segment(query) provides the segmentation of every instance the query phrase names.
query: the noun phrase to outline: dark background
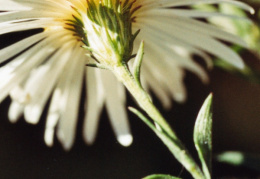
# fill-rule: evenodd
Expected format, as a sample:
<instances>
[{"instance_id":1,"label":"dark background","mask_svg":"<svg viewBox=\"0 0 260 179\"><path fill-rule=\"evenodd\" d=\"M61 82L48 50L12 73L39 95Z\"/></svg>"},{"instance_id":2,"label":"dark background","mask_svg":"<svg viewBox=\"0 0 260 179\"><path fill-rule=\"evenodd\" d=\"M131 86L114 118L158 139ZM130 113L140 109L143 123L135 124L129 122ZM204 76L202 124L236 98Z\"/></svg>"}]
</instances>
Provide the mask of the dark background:
<instances>
[{"instance_id":1,"label":"dark background","mask_svg":"<svg viewBox=\"0 0 260 179\"><path fill-rule=\"evenodd\" d=\"M148 127L132 114L129 113L129 118L131 125L134 138L133 144L127 148L120 146L116 140L109 123L105 109L102 114L100 126L97 139L93 146L88 146L84 144L81 132L83 108L80 109L77 137L74 146L71 151L67 152L64 151L58 141L55 141L54 147L49 148L44 144L43 137L45 122L45 113L38 125L29 125L22 118L18 123L14 124L9 123L7 116L7 111L10 103L10 99L6 99L0 106L0 178L75 178L112 179L116 178L133 179L140 178L150 174L159 173L169 174L186 178L190 178L190 176L176 161L167 149L153 133ZM253 84L242 79L236 76L233 76L219 69L210 72L211 82L209 85L203 85L198 78L188 72L185 81L188 91L188 99L186 103L182 104L174 103L172 109L168 111L163 110L159 102L155 100L156 104L163 113L192 154L197 160L192 138L193 128L196 116L204 100L211 91L214 93L214 108L213 141L214 154L228 150L237 150L252 153L260 153L260 121L259 117L260 101L260 88L258 84ZM260 174L253 170L243 167L233 167L225 164L221 164L213 161L213 178L255 178L260 177ZM0 36L0 49L7 45L34 32L19 32L21 33L9 34L4 36ZM243 57L247 62L254 66L259 63L252 54L245 52ZM128 93L128 105L132 106L136 106Z\"/></svg>"}]
</instances>

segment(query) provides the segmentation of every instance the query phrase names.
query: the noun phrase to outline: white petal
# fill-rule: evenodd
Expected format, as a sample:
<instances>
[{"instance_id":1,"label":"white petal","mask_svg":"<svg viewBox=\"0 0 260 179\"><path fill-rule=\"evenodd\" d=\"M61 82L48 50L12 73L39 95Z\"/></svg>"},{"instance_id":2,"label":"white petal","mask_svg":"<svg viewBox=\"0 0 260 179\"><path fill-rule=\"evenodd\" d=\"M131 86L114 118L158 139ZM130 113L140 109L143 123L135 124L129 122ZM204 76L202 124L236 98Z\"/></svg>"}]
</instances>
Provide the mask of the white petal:
<instances>
[{"instance_id":1,"label":"white petal","mask_svg":"<svg viewBox=\"0 0 260 179\"><path fill-rule=\"evenodd\" d=\"M10 122L14 123L18 121L18 120L22 115L24 108L24 106L19 103L15 101L13 101L10 106L8 112L8 117Z\"/></svg>"},{"instance_id":2,"label":"white petal","mask_svg":"<svg viewBox=\"0 0 260 179\"><path fill-rule=\"evenodd\" d=\"M22 22L18 23L0 23L0 35L11 32L21 31L25 30L34 29L43 28L51 26L53 23L53 19L41 19L43 20L38 20ZM58 25L58 23L55 24Z\"/></svg>"},{"instance_id":3,"label":"white petal","mask_svg":"<svg viewBox=\"0 0 260 179\"><path fill-rule=\"evenodd\" d=\"M49 55L57 48L46 46L49 42L53 40L52 38L47 38L46 40L42 41L33 47L29 50L23 53L21 56L17 57L22 59L22 63L15 67L17 67L17 68L10 70L4 71L6 70L0 71L2 72L0 78L1 78L0 85L0 92L1 90L0 97L0 101L1 101L7 96L10 91L10 90L27 78L31 70L35 67L36 67L44 61L48 55ZM5 67L8 67L8 65L12 66L12 62Z\"/></svg>"},{"instance_id":4,"label":"white petal","mask_svg":"<svg viewBox=\"0 0 260 179\"><path fill-rule=\"evenodd\" d=\"M12 0L0 0L0 5L1 3L0 9L1 11L16 10L16 11L19 10L29 10L30 8L14 1Z\"/></svg>"},{"instance_id":5,"label":"white petal","mask_svg":"<svg viewBox=\"0 0 260 179\"><path fill-rule=\"evenodd\" d=\"M131 136L130 128L128 119L126 113L127 115L125 104L125 90L122 84L118 82L114 75L110 72L106 71L102 71L102 80L104 85L104 89L106 89L106 106L111 124L114 131L120 143L124 146L128 146L131 144L132 140L128 140L129 143L125 143L127 142L121 140L123 136Z\"/></svg>"},{"instance_id":6,"label":"white petal","mask_svg":"<svg viewBox=\"0 0 260 179\"><path fill-rule=\"evenodd\" d=\"M58 124L57 132L57 136L60 141L62 144L65 150L70 150L74 142L76 131L76 126L77 122L79 105L83 81L83 77L85 65L85 61L81 58L84 54L76 50L77 51L73 54L74 60L73 58L73 63L70 67L69 65L69 70L65 76L64 72L62 77L67 79L66 80L64 86L62 90L64 99L62 108L61 109L61 117ZM78 46L79 50L81 50Z\"/></svg>"},{"instance_id":7,"label":"white petal","mask_svg":"<svg viewBox=\"0 0 260 179\"><path fill-rule=\"evenodd\" d=\"M154 33L160 31L163 33L159 34L155 34L158 36L167 38L168 36L169 40L166 42L169 44L174 44L173 42L175 41L189 44L202 49L225 60L232 65L242 69L244 66L244 64L242 60L238 55L237 53L236 53L228 47L214 39L210 37L200 33L194 32L191 30L181 28L177 26L171 26L172 28L169 28L169 24L164 22L160 22L156 20L150 19L149 21L150 27L142 30L143 34L144 35L148 36L144 32L144 30L149 31L154 31ZM150 35L150 38L155 38L155 37ZM174 28L174 33L172 33L173 28Z\"/></svg>"},{"instance_id":8,"label":"white petal","mask_svg":"<svg viewBox=\"0 0 260 179\"><path fill-rule=\"evenodd\" d=\"M119 135L117 138L117 139L121 145L126 146L126 147L131 145L133 141L133 136L129 134L124 134L126 135Z\"/></svg>"},{"instance_id":9,"label":"white petal","mask_svg":"<svg viewBox=\"0 0 260 179\"><path fill-rule=\"evenodd\" d=\"M105 98L104 95L104 89L103 85L101 81L100 70L91 68L87 68L86 71L86 99L85 112L86 112L84 121L83 130L83 135L85 140L87 144L91 144L94 142L97 133L100 116L104 103Z\"/></svg>"},{"instance_id":10,"label":"white petal","mask_svg":"<svg viewBox=\"0 0 260 179\"><path fill-rule=\"evenodd\" d=\"M25 90L29 95L30 93L31 98L30 102L26 105L25 110L25 120L30 123L34 124L38 123L39 120L42 112L50 94L53 88L56 83L58 78L61 73L71 54L71 43L68 43L65 45L49 59L47 63L41 66L37 69L36 69L35 73L32 73L30 78L29 78L27 84L26 82Z\"/></svg>"},{"instance_id":11,"label":"white petal","mask_svg":"<svg viewBox=\"0 0 260 179\"><path fill-rule=\"evenodd\" d=\"M215 4L226 3L231 4L247 11L248 11L253 14L255 12L253 8L246 4L245 3L234 0L149 0L151 1L147 1L147 3L142 5L145 5L145 7L141 9L144 10L163 7L171 7L188 6L198 4Z\"/></svg>"},{"instance_id":12,"label":"white petal","mask_svg":"<svg viewBox=\"0 0 260 179\"><path fill-rule=\"evenodd\" d=\"M54 135L55 129L56 126L60 117L60 115L56 113L52 113L48 115L46 122L44 137L44 142L45 140L46 145L50 147L53 146Z\"/></svg>"},{"instance_id":13,"label":"white petal","mask_svg":"<svg viewBox=\"0 0 260 179\"><path fill-rule=\"evenodd\" d=\"M9 59L11 57L15 55L29 47L35 43L38 42L47 36L47 33L41 33L34 35L18 42L14 43L14 44L9 46L5 48L0 50L0 63L2 63Z\"/></svg>"},{"instance_id":14,"label":"white petal","mask_svg":"<svg viewBox=\"0 0 260 179\"><path fill-rule=\"evenodd\" d=\"M180 16L177 15L176 12L182 11L189 12L192 10L179 10L165 9L161 9L159 10L155 9L155 10L147 12L145 18L153 19L158 21L164 21L165 24L168 24L169 31L175 32L176 30L175 28L176 26L185 30L186 29L191 31L190 33L194 34L195 33L202 34L206 36L210 36L236 44L240 45L243 47L247 47L247 45L244 40L241 39L241 38L230 33L222 30L220 28L213 25L207 24L193 19ZM200 12L199 10L198 13Z\"/></svg>"}]
</instances>

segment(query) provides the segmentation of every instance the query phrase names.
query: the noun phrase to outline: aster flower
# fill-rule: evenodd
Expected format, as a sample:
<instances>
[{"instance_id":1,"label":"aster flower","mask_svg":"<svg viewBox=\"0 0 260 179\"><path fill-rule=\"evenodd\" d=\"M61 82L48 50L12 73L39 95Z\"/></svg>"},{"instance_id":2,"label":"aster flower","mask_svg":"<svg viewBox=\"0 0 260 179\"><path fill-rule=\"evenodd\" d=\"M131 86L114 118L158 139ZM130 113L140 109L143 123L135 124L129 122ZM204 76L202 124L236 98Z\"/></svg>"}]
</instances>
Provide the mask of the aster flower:
<instances>
[{"instance_id":1,"label":"aster flower","mask_svg":"<svg viewBox=\"0 0 260 179\"><path fill-rule=\"evenodd\" d=\"M99 1L89 0L7 0L0 0L0 18L0 35L13 32L35 29L43 29L41 32L24 39L0 50L0 102L10 94L12 101L9 110L9 118L11 122L16 122L22 114L28 123L37 124L47 102L51 98L46 121L45 141L48 146L53 145L53 137L56 129L58 138L63 145L65 149L70 149L74 141L81 90L84 83L86 87L86 110L83 129L84 137L87 143L92 143L95 139L100 114L103 107L107 109L112 126L119 142L123 145L127 146L131 144L132 140L125 109L125 91L123 85L117 81L113 74L108 71L86 67L87 64L110 69L122 62L127 63L137 51L139 45L143 39L146 44L142 70L142 83L144 88L152 90L160 99L165 107L170 107L171 100L184 101L186 96L182 80L184 76L184 69L190 70L200 77L205 83L208 79L204 69L191 59L193 54L201 55L210 68L211 60L206 52L220 57L236 67L243 68L243 63L239 56L225 45L216 39L222 40L243 46L247 46L240 38L223 31L212 25L204 23L195 19L223 15L180 8L200 3L216 4L225 2L235 5L245 10L253 11L250 7L237 1L229 0L127 0L120 1L116 0Z\"/></svg>"}]
</instances>

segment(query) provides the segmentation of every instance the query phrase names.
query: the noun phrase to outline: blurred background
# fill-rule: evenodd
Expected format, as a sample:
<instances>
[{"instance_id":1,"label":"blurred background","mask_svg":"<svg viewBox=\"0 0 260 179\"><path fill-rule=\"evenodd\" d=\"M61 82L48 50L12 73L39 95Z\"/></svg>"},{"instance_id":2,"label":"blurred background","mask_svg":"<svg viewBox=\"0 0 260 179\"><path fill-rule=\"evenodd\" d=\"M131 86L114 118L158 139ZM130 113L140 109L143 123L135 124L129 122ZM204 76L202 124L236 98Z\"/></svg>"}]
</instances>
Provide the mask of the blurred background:
<instances>
[{"instance_id":1,"label":"blurred background","mask_svg":"<svg viewBox=\"0 0 260 179\"><path fill-rule=\"evenodd\" d=\"M141 178L150 174L159 173L169 174L185 178L190 178L190 176L174 158L168 150L147 126L133 114L129 113L129 119L131 124L134 141L132 145L126 148L121 146L117 141L113 133L105 110L103 111L97 139L93 146L87 146L83 141L82 134L82 120L84 112L83 106L81 105L76 141L71 151L67 152L64 151L58 141L55 141L54 147L48 148L44 143L43 137L45 124L45 116L43 115L39 124L34 126L26 123L23 118L17 124L11 124L7 118L7 113L10 102L10 99L6 99L0 106L0 178L82 178L105 179L132 179ZM193 143L193 128L197 114L203 102L210 92L213 92L214 97L213 112L213 155L226 151L240 151L252 154L255 156L260 155L260 88L259 81L260 67L258 49L259 39L256 39L255 46L253 51L245 50L241 50L240 53L248 66L254 70L250 77L238 71L218 67L209 72L211 79L210 84L206 85L202 84L198 78L187 71L185 82L188 93L188 100L182 104L174 103L172 109L165 111L158 100L154 98L156 105L176 131L177 134L199 163ZM247 166L241 166L237 167L219 162L213 159L213 178L260 178L260 172ZM0 49L9 44L19 39L37 32L36 31L14 33L5 35L0 37ZM129 94L128 94L127 106L137 106ZM252 18L256 23L254 28L257 28L258 18L257 14ZM253 7L259 7L254 2ZM253 78L257 80L249 80Z\"/></svg>"},{"instance_id":2,"label":"blurred background","mask_svg":"<svg viewBox=\"0 0 260 179\"><path fill-rule=\"evenodd\" d=\"M0 168L1 178L93 178L97 179L110 178L122 178L129 179L140 178L153 173L165 173L189 179L189 175L173 157L168 150L146 125L145 125L137 118L133 114L129 113L129 117L134 137L134 142L130 147L126 148L121 146L117 142L110 126L105 110L102 114L101 122L97 139L93 146L88 146L84 144L81 133L82 120L78 124L78 131L75 144L71 151L67 152L64 151L57 140L53 148L49 148L44 144L43 137L45 123L44 116L39 124L35 126L27 124L22 118L17 124L11 124L7 118L7 109L11 100L7 99L0 105L1 114L0 127ZM229 150L244 151L242 152L260 154L260 109L260 86L249 82L236 76L230 74L220 69L216 69L211 72L211 83L207 86L203 85L194 75L187 73L186 80L188 91L188 99L186 103L182 104L174 103L173 108L169 111L164 111L163 113L171 124L192 154L196 159L196 153L193 145L192 136L195 119L202 103L211 90L214 95L213 142L213 150L214 154ZM213 174L214 178L255 178L260 177L260 173L246 167L235 167L214 161L213 166ZM136 106L131 97L128 94L128 105L132 106ZM162 112L163 109L158 101L155 102ZM80 109L82 115L84 109ZM81 114L79 119L83 119Z\"/></svg>"}]
</instances>

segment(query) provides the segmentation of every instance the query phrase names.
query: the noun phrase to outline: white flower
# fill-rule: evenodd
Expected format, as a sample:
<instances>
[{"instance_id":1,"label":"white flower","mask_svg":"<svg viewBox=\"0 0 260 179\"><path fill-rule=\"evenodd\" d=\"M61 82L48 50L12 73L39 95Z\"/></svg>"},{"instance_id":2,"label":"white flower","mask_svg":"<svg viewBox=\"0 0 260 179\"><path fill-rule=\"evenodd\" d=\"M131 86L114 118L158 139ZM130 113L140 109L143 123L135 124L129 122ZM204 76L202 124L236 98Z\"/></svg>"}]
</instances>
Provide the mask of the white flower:
<instances>
[{"instance_id":1,"label":"white flower","mask_svg":"<svg viewBox=\"0 0 260 179\"><path fill-rule=\"evenodd\" d=\"M103 107L107 109L112 126L119 142L123 145L127 146L131 144L132 140L125 108L125 90L121 83L117 82L114 76L108 71L86 67L86 64L94 62L92 58L85 56L90 53L81 47L89 42L93 43L91 49L102 51L98 53L93 52L94 56L105 60L107 56L116 58L111 49L106 48L109 44L100 43L93 45L97 40L89 28L95 22L89 20L88 13L92 14L90 3L104 3L104 1L68 0L0 0L0 16L0 35L18 31L43 28L43 31L22 40L2 49L0 55L0 102L10 94L12 101L9 110L9 118L11 122L16 122L23 113L27 122L34 124L38 122L48 99L51 98L47 116L45 135L45 141L48 146L53 145L53 136L57 125L57 136L65 149L70 149L74 141L79 105L83 84L85 84L86 94L85 104L86 112L83 129L84 137L87 143L93 143L98 127L99 116ZM190 70L196 74L204 81L208 80L205 70L192 60L192 54L199 54L211 67L211 60L205 51L220 57L238 68L243 68L243 62L237 54L216 39L246 46L242 40L211 25L199 21L193 18L206 18L222 14L208 13L188 9L176 8L201 3L230 3L243 9L253 11L247 5L230 0L108 0L112 7L116 5L123 9L129 6L131 13L131 31L135 32L141 30L134 43L134 53L142 40L145 40L145 56L142 69L142 82L146 89L151 89L161 100L165 107L169 107L172 99L179 101L185 101L185 89L183 85L184 69ZM127 48L131 52L131 44L118 45L123 51ZM117 40L118 34L112 33L112 39ZM94 24L95 28L102 28L102 24ZM8 60L13 57L12 61Z\"/></svg>"}]
</instances>

